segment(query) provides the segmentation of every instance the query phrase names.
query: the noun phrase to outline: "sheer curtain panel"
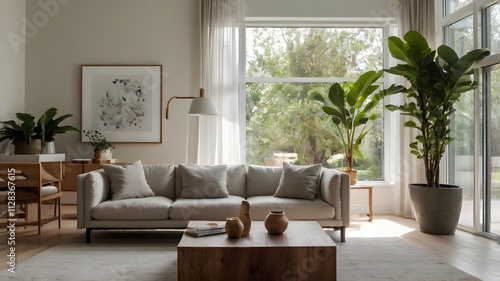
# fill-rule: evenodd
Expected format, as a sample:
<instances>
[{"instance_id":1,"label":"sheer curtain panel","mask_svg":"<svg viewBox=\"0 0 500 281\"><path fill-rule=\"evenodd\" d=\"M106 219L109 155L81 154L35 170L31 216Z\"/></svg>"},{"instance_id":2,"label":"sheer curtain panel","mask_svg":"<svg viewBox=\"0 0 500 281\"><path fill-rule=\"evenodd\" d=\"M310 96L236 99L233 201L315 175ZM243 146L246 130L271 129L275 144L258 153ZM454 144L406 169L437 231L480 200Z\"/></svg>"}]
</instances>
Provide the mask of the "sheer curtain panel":
<instances>
[{"instance_id":1,"label":"sheer curtain panel","mask_svg":"<svg viewBox=\"0 0 500 281\"><path fill-rule=\"evenodd\" d=\"M423 166L423 162L410 152L409 144L414 140L418 133L416 130L404 127L403 124L410 119L408 117L401 115L400 125L399 144L400 153L395 154L400 158L395 160L400 163L398 172L396 170L395 198L394 202L395 210L395 214L407 217L413 217L408 187L409 183L420 183L425 182L425 171ZM399 37L403 38L404 34L411 30L415 30L421 33L427 40L431 48L435 48L434 15L434 0L400 0L399 13L397 13L399 26ZM398 78L397 84L407 85L407 82L403 79ZM407 98L401 95L402 102Z\"/></svg>"},{"instance_id":2,"label":"sheer curtain panel","mask_svg":"<svg viewBox=\"0 0 500 281\"><path fill-rule=\"evenodd\" d=\"M214 100L219 114L215 117L200 117L198 148L198 164L229 164L240 163L242 159L240 117L241 98L239 94L239 71L238 67L239 49L239 33L244 24L244 0L201 0L200 4L201 80L201 87L205 88L206 95Z\"/></svg>"}]
</instances>

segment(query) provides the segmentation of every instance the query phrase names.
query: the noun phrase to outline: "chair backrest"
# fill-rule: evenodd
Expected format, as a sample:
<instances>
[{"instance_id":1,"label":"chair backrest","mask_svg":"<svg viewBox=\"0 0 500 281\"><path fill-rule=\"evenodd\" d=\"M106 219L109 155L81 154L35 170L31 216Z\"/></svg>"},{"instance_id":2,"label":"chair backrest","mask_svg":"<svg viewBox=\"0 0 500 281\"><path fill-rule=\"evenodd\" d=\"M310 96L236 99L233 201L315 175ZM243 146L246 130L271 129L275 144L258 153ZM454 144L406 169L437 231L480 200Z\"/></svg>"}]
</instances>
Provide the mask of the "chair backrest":
<instances>
[{"instance_id":1,"label":"chair backrest","mask_svg":"<svg viewBox=\"0 0 500 281\"><path fill-rule=\"evenodd\" d=\"M47 172L43 167L41 163L6 163L0 163L0 184L1 190L8 191L15 191L16 201L33 202L39 202L46 193L43 190L44 186L55 186L56 190L51 189L49 193L52 194L61 192L60 187L61 173L55 176Z\"/></svg>"}]
</instances>

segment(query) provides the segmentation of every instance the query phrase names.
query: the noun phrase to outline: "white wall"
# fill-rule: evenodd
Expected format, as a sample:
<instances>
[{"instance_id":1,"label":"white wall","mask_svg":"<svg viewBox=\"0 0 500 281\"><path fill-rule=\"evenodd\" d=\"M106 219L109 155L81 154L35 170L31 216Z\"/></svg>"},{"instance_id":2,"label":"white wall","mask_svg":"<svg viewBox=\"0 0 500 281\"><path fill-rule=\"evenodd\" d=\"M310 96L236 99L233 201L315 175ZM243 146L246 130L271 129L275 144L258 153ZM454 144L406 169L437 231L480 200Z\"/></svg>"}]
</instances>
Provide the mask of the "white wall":
<instances>
[{"instance_id":1,"label":"white wall","mask_svg":"<svg viewBox=\"0 0 500 281\"><path fill-rule=\"evenodd\" d=\"M246 0L246 11L245 12L247 17L286 17L295 18L299 17L342 18L381 17L393 16L393 11L397 8L399 1L393 0L351 0L347 1L343 0L310 0L306 1L302 0Z\"/></svg>"},{"instance_id":2,"label":"white wall","mask_svg":"<svg viewBox=\"0 0 500 281\"><path fill-rule=\"evenodd\" d=\"M34 25L33 37L26 45L26 111L38 116L52 106L58 107L60 114L73 113L74 117L68 119L66 123L80 128L81 111L81 82L80 65L85 64L162 64L164 73L163 84L162 122L163 144L115 144L114 157L122 161L132 161L140 159L145 163L181 163L186 162L188 111L189 101L176 101L172 103L169 121L164 119L166 101L173 95L190 96L197 95L199 87L198 22L198 1L194 0L51 0L27 1L26 18ZM80 158L92 158L92 149L86 144L81 144L79 133L68 133L56 139L56 150L67 154L67 159ZM48 8L42 7L39 3L51 3Z\"/></svg>"},{"instance_id":3,"label":"white wall","mask_svg":"<svg viewBox=\"0 0 500 281\"><path fill-rule=\"evenodd\" d=\"M15 112L24 112L24 107L25 98L24 94L25 72L25 49L21 39L22 37L23 24L22 19L25 14L25 0L1 0L0 5L0 84L2 86L0 92L0 121L15 119ZM0 144L0 153L9 153L11 148L10 142L6 141Z\"/></svg>"}]
</instances>

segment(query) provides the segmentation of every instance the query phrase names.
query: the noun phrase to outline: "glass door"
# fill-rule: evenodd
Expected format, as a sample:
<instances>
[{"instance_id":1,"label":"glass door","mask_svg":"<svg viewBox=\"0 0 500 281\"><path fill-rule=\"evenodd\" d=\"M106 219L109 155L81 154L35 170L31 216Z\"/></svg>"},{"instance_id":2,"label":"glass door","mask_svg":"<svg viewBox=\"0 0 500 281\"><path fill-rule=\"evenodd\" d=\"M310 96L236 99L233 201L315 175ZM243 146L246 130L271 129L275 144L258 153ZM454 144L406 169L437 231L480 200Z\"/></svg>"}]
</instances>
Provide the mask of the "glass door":
<instances>
[{"instance_id":1,"label":"glass door","mask_svg":"<svg viewBox=\"0 0 500 281\"><path fill-rule=\"evenodd\" d=\"M484 91L483 106L483 138L485 143L484 150L483 171L484 185L483 190L482 211L483 231L487 233L496 234L500 234L500 65L493 66L484 68L483 77L483 87Z\"/></svg>"}]
</instances>

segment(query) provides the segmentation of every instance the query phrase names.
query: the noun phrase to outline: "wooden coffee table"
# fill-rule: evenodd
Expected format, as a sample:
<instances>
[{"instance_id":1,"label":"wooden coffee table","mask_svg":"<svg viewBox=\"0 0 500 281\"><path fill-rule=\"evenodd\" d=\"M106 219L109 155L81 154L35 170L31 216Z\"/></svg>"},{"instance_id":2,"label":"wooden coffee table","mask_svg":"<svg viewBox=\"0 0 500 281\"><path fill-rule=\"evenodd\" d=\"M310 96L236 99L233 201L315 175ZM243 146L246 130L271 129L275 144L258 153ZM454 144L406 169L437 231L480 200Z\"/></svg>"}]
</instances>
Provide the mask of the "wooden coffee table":
<instances>
[{"instance_id":1,"label":"wooden coffee table","mask_svg":"<svg viewBox=\"0 0 500 281\"><path fill-rule=\"evenodd\" d=\"M336 245L316 221L290 221L288 228L282 235L272 235L267 233L262 221L253 221L251 231L248 237L236 239L229 239L226 234L218 234L210 236L192 237L184 234L177 248L178 258L178 280L307 280L336 280ZM203 221L190 221L190 226L207 222Z\"/></svg>"}]
</instances>

